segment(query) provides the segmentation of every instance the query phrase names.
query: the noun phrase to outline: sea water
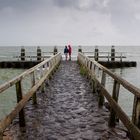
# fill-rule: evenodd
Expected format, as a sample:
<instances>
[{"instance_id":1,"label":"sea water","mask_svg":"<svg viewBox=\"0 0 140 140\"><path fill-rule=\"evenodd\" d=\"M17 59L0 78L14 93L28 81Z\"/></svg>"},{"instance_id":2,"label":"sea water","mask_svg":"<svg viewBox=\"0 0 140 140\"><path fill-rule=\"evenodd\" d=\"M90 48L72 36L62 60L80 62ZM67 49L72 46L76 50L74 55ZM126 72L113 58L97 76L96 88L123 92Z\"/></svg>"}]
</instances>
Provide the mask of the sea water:
<instances>
[{"instance_id":1,"label":"sea water","mask_svg":"<svg viewBox=\"0 0 140 140\"><path fill-rule=\"evenodd\" d=\"M110 69L115 73L116 73L129 82L138 87L140 87L140 46L115 46L116 53L117 52L123 52L123 53L127 58L123 60L132 61L136 61L137 63L137 67ZM4 118L14 107L16 104L16 97L15 86L11 87L13 88L10 88L3 93L0 94L0 119ZM119 104L129 116L130 117L132 116L132 112L134 96L129 92L126 90L121 86L120 89L119 100ZM0 49L0 61L6 60L10 61L11 60L16 60L18 59L13 56L17 56L20 55L21 46L1 46ZM9 68L11 69L0 69L0 84L2 84L13 78L18 75L24 71L26 70L22 69L15 69ZM28 46L24 47L26 51L26 55L36 55L37 46ZM113 79L107 76L106 87L108 91L112 92ZM95 48L95 46L81 46L83 52L93 52ZM110 52L111 50L111 46L98 46L99 52ZM74 60L76 60L79 46L72 46L72 56ZM40 46L42 52L52 52L54 47L52 46ZM64 46L57 46L59 52L64 56L63 52ZM24 83L24 88L26 89L28 85L27 83Z\"/></svg>"}]
</instances>

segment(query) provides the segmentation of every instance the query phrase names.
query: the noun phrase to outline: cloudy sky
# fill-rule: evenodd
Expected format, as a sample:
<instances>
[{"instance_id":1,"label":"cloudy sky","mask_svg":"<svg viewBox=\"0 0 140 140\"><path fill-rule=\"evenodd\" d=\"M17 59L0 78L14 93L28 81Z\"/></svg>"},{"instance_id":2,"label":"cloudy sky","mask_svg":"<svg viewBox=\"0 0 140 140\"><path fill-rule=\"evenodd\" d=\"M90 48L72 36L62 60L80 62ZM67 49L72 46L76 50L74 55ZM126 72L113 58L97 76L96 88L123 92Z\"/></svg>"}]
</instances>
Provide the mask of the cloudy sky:
<instances>
[{"instance_id":1,"label":"cloudy sky","mask_svg":"<svg viewBox=\"0 0 140 140\"><path fill-rule=\"evenodd\" d=\"M0 45L61 45L70 43L76 45L113 45L140 45L140 0L0 0Z\"/></svg>"}]
</instances>

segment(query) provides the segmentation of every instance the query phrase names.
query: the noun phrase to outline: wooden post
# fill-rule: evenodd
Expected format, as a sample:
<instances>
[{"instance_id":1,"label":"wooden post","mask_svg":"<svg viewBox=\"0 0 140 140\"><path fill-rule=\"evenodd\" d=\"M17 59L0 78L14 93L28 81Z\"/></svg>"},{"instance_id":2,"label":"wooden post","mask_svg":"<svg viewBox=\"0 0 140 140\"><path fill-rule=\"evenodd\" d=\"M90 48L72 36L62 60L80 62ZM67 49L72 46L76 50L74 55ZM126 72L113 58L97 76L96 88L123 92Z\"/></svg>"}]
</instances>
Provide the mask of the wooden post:
<instances>
[{"instance_id":1,"label":"wooden post","mask_svg":"<svg viewBox=\"0 0 140 140\"><path fill-rule=\"evenodd\" d=\"M132 117L132 121L139 129L140 127L140 98L139 98L135 96L134 98L133 111Z\"/></svg>"},{"instance_id":2,"label":"wooden post","mask_svg":"<svg viewBox=\"0 0 140 140\"><path fill-rule=\"evenodd\" d=\"M41 88L41 92L45 93L43 92L45 92L45 85L46 84L42 83Z\"/></svg>"},{"instance_id":3,"label":"wooden post","mask_svg":"<svg viewBox=\"0 0 140 140\"><path fill-rule=\"evenodd\" d=\"M118 101L119 93L120 85L115 79L114 82L112 95L112 97L117 103ZM111 127L115 127L116 123L116 118L117 120L115 111L111 108L110 112L110 116L108 125Z\"/></svg>"},{"instance_id":4,"label":"wooden post","mask_svg":"<svg viewBox=\"0 0 140 140\"><path fill-rule=\"evenodd\" d=\"M102 93L101 92L100 90L99 92L99 97L98 106L101 107L103 106L104 101L104 97ZM102 74L101 85L104 86L105 86L106 78L106 74L103 70Z\"/></svg>"},{"instance_id":5,"label":"wooden post","mask_svg":"<svg viewBox=\"0 0 140 140\"><path fill-rule=\"evenodd\" d=\"M122 62L122 54L121 52L120 62Z\"/></svg>"},{"instance_id":6,"label":"wooden post","mask_svg":"<svg viewBox=\"0 0 140 140\"><path fill-rule=\"evenodd\" d=\"M111 61L115 61L115 46L112 46L111 49Z\"/></svg>"},{"instance_id":7,"label":"wooden post","mask_svg":"<svg viewBox=\"0 0 140 140\"><path fill-rule=\"evenodd\" d=\"M78 52L81 52L82 54L82 47L80 46L79 45Z\"/></svg>"},{"instance_id":8,"label":"wooden post","mask_svg":"<svg viewBox=\"0 0 140 140\"><path fill-rule=\"evenodd\" d=\"M23 47L21 47L21 61L25 61L25 48Z\"/></svg>"},{"instance_id":9,"label":"wooden post","mask_svg":"<svg viewBox=\"0 0 140 140\"><path fill-rule=\"evenodd\" d=\"M3 140L3 132L0 132L0 140Z\"/></svg>"},{"instance_id":10,"label":"wooden post","mask_svg":"<svg viewBox=\"0 0 140 140\"><path fill-rule=\"evenodd\" d=\"M33 71L31 74L31 76L32 88L35 84L35 75ZM33 104L37 104L36 92L35 92L32 97L33 103Z\"/></svg>"},{"instance_id":11,"label":"wooden post","mask_svg":"<svg viewBox=\"0 0 140 140\"><path fill-rule=\"evenodd\" d=\"M95 48L95 54L94 55L95 61L98 61L99 51L97 45Z\"/></svg>"},{"instance_id":12,"label":"wooden post","mask_svg":"<svg viewBox=\"0 0 140 140\"><path fill-rule=\"evenodd\" d=\"M96 66L93 62L92 64L91 70L92 76L92 92L95 93L96 91L97 86L96 81L95 77L96 79L95 70ZM92 61L91 60L91 62L92 62ZM92 67L93 67L93 68L92 69Z\"/></svg>"},{"instance_id":13,"label":"wooden post","mask_svg":"<svg viewBox=\"0 0 140 140\"><path fill-rule=\"evenodd\" d=\"M43 92L44 94L45 90L45 85L46 84L42 83L41 88L41 92ZM43 69L44 71L43 66L41 69L40 67L41 73L41 77L45 76L43 75L44 73Z\"/></svg>"},{"instance_id":14,"label":"wooden post","mask_svg":"<svg viewBox=\"0 0 140 140\"><path fill-rule=\"evenodd\" d=\"M16 89L17 99L17 103L21 101L19 100L22 100L22 90L21 81L20 81L16 83ZM21 111L19 113L19 123L20 127L24 127L25 125L25 118L24 111L22 108Z\"/></svg>"},{"instance_id":15,"label":"wooden post","mask_svg":"<svg viewBox=\"0 0 140 140\"><path fill-rule=\"evenodd\" d=\"M58 52L57 47L55 46L53 51L53 55L56 55Z\"/></svg>"},{"instance_id":16,"label":"wooden post","mask_svg":"<svg viewBox=\"0 0 140 140\"><path fill-rule=\"evenodd\" d=\"M41 50L39 46L37 48L37 61L41 61Z\"/></svg>"},{"instance_id":17,"label":"wooden post","mask_svg":"<svg viewBox=\"0 0 140 140\"><path fill-rule=\"evenodd\" d=\"M92 61L90 61L90 71L92 68Z\"/></svg>"}]
</instances>

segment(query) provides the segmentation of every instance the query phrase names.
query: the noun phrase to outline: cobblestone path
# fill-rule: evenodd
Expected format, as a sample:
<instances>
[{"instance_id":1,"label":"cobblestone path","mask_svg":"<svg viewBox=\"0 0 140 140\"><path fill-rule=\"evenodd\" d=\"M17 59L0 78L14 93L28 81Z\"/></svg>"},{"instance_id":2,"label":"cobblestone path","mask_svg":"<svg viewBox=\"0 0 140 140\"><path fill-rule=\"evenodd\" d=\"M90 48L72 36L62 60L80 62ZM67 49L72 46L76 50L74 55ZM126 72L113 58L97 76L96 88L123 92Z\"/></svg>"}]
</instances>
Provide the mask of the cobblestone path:
<instances>
[{"instance_id":1,"label":"cobblestone path","mask_svg":"<svg viewBox=\"0 0 140 140\"><path fill-rule=\"evenodd\" d=\"M108 125L107 125L109 113L106 108L99 109L97 103L97 94L93 94L91 88L87 79L81 76L79 71L79 67L76 62L63 61L60 66L59 70L55 74L53 78L46 87L45 93L38 93L37 96L38 104L33 106L31 100L25 108L26 118L26 128L20 129L18 125L18 118L15 119L13 123L10 127L10 134L14 140L55 140L109 140L120 140L127 139L125 131L121 130L120 127L113 129L108 128Z\"/></svg>"}]
</instances>

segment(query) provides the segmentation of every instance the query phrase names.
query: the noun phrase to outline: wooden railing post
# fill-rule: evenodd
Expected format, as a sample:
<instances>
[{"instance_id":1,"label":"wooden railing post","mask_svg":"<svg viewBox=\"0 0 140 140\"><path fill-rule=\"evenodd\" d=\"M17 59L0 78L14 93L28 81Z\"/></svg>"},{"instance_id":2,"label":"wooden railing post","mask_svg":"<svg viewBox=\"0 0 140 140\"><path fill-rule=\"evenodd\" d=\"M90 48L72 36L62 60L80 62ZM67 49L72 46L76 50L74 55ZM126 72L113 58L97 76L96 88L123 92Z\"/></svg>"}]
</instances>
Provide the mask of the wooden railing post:
<instances>
[{"instance_id":1,"label":"wooden railing post","mask_svg":"<svg viewBox=\"0 0 140 140\"><path fill-rule=\"evenodd\" d=\"M38 45L37 50L37 61L41 61L41 54L42 56L41 52L41 49Z\"/></svg>"},{"instance_id":2,"label":"wooden railing post","mask_svg":"<svg viewBox=\"0 0 140 140\"><path fill-rule=\"evenodd\" d=\"M103 106L104 101L104 97L101 91L99 91L99 97L98 106L101 107ZM104 86L105 86L106 78L106 74L103 70L102 74L101 85Z\"/></svg>"},{"instance_id":3,"label":"wooden railing post","mask_svg":"<svg viewBox=\"0 0 140 140\"><path fill-rule=\"evenodd\" d=\"M112 97L117 103L118 101L119 93L120 85L115 79L114 82L112 95ZM116 123L116 115L115 111L111 108L110 112L109 125L111 127L115 127Z\"/></svg>"},{"instance_id":4,"label":"wooden railing post","mask_svg":"<svg viewBox=\"0 0 140 140\"><path fill-rule=\"evenodd\" d=\"M22 100L22 90L21 81L20 81L16 83L16 89L17 99L17 103L21 101L19 100ZM25 125L25 118L24 111L22 108L21 111L19 113L19 123L20 127L24 127Z\"/></svg>"},{"instance_id":5,"label":"wooden railing post","mask_svg":"<svg viewBox=\"0 0 140 140\"><path fill-rule=\"evenodd\" d=\"M56 46L54 46L53 52L53 56L54 55L58 53L58 50Z\"/></svg>"},{"instance_id":6,"label":"wooden railing post","mask_svg":"<svg viewBox=\"0 0 140 140\"><path fill-rule=\"evenodd\" d=\"M95 50L95 52L94 57L95 61L98 61L99 53L98 47L96 45Z\"/></svg>"},{"instance_id":7,"label":"wooden railing post","mask_svg":"<svg viewBox=\"0 0 140 140\"><path fill-rule=\"evenodd\" d=\"M122 54L121 52L120 61L121 63L122 61Z\"/></svg>"},{"instance_id":8,"label":"wooden railing post","mask_svg":"<svg viewBox=\"0 0 140 140\"><path fill-rule=\"evenodd\" d=\"M96 81L96 77L95 73L96 65L92 63L93 66L92 71L92 92L95 93L96 91L97 85Z\"/></svg>"},{"instance_id":9,"label":"wooden railing post","mask_svg":"<svg viewBox=\"0 0 140 140\"><path fill-rule=\"evenodd\" d=\"M35 75L33 71L31 74L31 76L32 88L35 84ZM35 92L32 97L33 103L33 104L37 104L36 92Z\"/></svg>"},{"instance_id":10,"label":"wooden railing post","mask_svg":"<svg viewBox=\"0 0 140 140\"><path fill-rule=\"evenodd\" d=\"M112 46L111 49L111 61L115 61L115 46Z\"/></svg>"},{"instance_id":11,"label":"wooden railing post","mask_svg":"<svg viewBox=\"0 0 140 140\"><path fill-rule=\"evenodd\" d=\"M0 140L3 140L3 133L0 132Z\"/></svg>"},{"instance_id":12,"label":"wooden railing post","mask_svg":"<svg viewBox=\"0 0 140 140\"><path fill-rule=\"evenodd\" d=\"M41 86L41 92L43 92L44 94L45 90L45 83L43 82ZM39 70L41 70L41 79L43 76L43 67Z\"/></svg>"},{"instance_id":13,"label":"wooden railing post","mask_svg":"<svg viewBox=\"0 0 140 140\"><path fill-rule=\"evenodd\" d=\"M82 54L82 47L80 46L79 45L78 52L81 52Z\"/></svg>"},{"instance_id":14,"label":"wooden railing post","mask_svg":"<svg viewBox=\"0 0 140 140\"><path fill-rule=\"evenodd\" d=\"M90 71L92 68L92 61L90 61Z\"/></svg>"},{"instance_id":15,"label":"wooden railing post","mask_svg":"<svg viewBox=\"0 0 140 140\"><path fill-rule=\"evenodd\" d=\"M25 48L23 46L21 49L21 61L25 61Z\"/></svg>"},{"instance_id":16,"label":"wooden railing post","mask_svg":"<svg viewBox=\"0 0 140 140\"><path fill-rule=\"evenodd\" d=\"M133 111L132 120L135 125L139 128L140 128L140 98L139 98L135 96L134 99Z\"/></svg>"}]
</instances>

